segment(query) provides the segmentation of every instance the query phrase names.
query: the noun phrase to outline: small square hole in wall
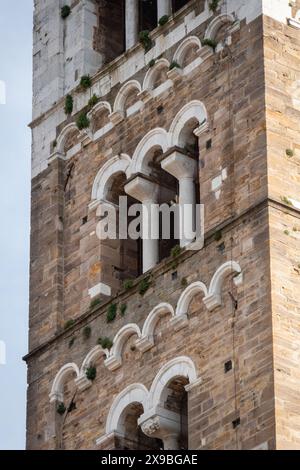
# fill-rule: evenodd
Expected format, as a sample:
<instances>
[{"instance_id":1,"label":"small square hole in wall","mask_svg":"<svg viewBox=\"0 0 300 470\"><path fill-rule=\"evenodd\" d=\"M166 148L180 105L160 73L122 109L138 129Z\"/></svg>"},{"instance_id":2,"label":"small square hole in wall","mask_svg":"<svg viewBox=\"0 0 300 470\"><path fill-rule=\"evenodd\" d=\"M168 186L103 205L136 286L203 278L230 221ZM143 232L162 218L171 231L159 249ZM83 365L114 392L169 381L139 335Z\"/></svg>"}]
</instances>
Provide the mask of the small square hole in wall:
<instances>
[{"instance_id":1,"label":"small square hole in wall","mask_svg":"<svg viewBox=\"0 0 300 470\"><path fill-rule=\"evenodd\" d=\"M233 429L236 429L240 424L240 417L239 417L232 422Z\"/></svg>"},{"instance_id":2,"label":"small square hole in wall","mask_svg":"<svg viewBox=\"0 0 300 470\"><path fill-rule=\"evenodd\" d=\"M88 216L85 216L82 220L82 225L85 225L88 221Z\"/></svg>"},{"instance_id":3,"label":"small square hole in wall","mask_svg":"<svg viewBox=\"0 0 300 470\"><path fill-rule=\"evenodd\" d=\"M173 282L175 280L177 280L178 276L178 272L176 271L172 273L172 278Z\"/></svg>"},{"instance_id":4,"label":"small square hole in wall","mask_svg":"<svg viewBox=\"0 0 300 470\"><path fill-rule=\"evenodd\" d=\"M68 413L70 413L75 410L76 410L76 404L75 402L71 402L71 403L68 409Z\"/></svg>"},{"instance_id":5,"label":"small square hole in wall","mask_svg":"<svg viewBox=\"0 0 300 470\"><path fill-rule=\"evenodd\" d=\"M164 110L164 108L161 104L157 109L157 114L161 114Z\"/></svg>"},{"instance_id":6,"label":"small square hole in wall","mask_svg":"<svg viewBox=\"0 0 300 470\"><path fill-rule=\"evenodd\" d=\"M221 244L217 246L217 250L222 254L224 254L225 250L225 244L224 242L222 243Z\"/></svg>"},{"instance_id":7,"label":"small square hole in wall","mask_svg":"<svg viewBox=\"0 0 300 470\"><path fill-rule=\"evenodd\" d=\"M212 139L209 139L206 143L206 149L208 150L212 148Z\"/></svg>"},{"instance_id":8,"label":"small square hole in wall","mask_svg":"<svg viewBox=\"0 0 300 470\"><path fill-rule=\"evenodd\" d=\"M224 368L225 373L227 373L232 370L233 366L232 365L232 361L230 360L226 362L225 361Z\"/></svg>"}]
</instances>

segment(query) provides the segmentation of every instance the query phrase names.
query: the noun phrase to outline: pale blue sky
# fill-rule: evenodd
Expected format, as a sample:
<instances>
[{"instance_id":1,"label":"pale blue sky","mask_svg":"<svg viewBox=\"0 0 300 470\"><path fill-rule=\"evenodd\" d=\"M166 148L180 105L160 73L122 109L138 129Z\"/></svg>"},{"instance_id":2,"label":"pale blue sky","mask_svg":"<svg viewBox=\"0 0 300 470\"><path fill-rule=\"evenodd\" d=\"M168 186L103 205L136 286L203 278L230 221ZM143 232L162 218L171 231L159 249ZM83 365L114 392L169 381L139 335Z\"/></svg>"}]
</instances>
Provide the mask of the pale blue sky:
<instances>
[{"instance_id":1,"label":"pale blue sky","mask_svg":"<svg viewBox=\"0 0 300 470\"><path fill-rule=\"evenodd\" d=\"M1 221L0 240L0 340L5 341L7 350L7 364L0 366L0 449L25 449L26 380L26 367L21 358L27 351L28 309L29 232L30 218L30 150L31 134L27 125L31 119L31 68L33 0L19 0L15 2L8 0L0 0L0 80L5 80L7 105L0 105L0 157L1 161L0 180Z\"/></svg>"}]
</instances>

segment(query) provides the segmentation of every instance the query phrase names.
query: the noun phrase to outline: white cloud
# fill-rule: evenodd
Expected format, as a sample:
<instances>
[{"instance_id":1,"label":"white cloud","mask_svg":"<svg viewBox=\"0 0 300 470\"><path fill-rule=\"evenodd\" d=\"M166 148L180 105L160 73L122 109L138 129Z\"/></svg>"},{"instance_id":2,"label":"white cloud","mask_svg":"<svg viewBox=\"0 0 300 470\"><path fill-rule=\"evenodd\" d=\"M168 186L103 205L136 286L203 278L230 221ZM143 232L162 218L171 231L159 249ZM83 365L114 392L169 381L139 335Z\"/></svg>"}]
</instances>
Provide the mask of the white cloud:
<instances>
[{"instance_id":1,"label":"white cloud","mask_svg":"<svg viewBox=\"0 0 300 470\"><path fill-rule=\"evenodd\" d=\"M4 81L2 80L0 80L0 105L2 104L6 104L6 86Z\"/></svg>"}]
</instances>

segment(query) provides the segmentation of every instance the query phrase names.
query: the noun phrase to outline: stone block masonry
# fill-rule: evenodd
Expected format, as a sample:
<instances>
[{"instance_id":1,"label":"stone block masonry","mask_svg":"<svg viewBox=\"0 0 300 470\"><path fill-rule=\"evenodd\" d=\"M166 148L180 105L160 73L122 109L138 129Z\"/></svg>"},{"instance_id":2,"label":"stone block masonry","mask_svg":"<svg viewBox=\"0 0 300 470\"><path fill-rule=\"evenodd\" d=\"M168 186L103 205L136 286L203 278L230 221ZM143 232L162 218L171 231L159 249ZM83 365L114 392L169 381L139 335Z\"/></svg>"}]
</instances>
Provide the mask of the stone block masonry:
<instances>
[{"instance_id":1,"label":"stone block masonry","mask_svg":"<svg viewBox=\"0 0 300 470\"><path fill-rule=\"evenodd\" d=\"M222 2L215 14L209 11L207 2L188 2L166 25L151 32L155 44L147 54L139 44L104 66L103 45L109 42L98 21L100 2L70 2L72 16L62 25L59 11L51 0L35 4L34 93L30 319L28 370L27 449L257 449L298 449L299 327L300 222L299 175L300 53L299 18L300 2L266 0ZM97 208L102 199L114 205L137 174L163 187L158 197L177 196L178 176L162 170L172 158L197 162L194 182L189 181L190 199L205 205L205 232L203 248L195 251L185 250L174 257L168 245L159 245L158 262L150 271L141 275L141 245L110 240L102 244L96 236ZM85 92L77 87L79 77L85 73L92 75L92 88ZM88 112L90 126L78 132L75 121L80 112ZM66 117L63 110L65 93L74 95L73 115ZM86 102L95 92L100 100L91 108ZM115 321L107 322L108 309L117 311ZM215 49L200 42L205 38L214 42ZM147 289L141 294L141 281L146 278ZM72 40L80 25L82 34ZM127 276L133 281L124 288Z\"/></svg>"}]
</instances>

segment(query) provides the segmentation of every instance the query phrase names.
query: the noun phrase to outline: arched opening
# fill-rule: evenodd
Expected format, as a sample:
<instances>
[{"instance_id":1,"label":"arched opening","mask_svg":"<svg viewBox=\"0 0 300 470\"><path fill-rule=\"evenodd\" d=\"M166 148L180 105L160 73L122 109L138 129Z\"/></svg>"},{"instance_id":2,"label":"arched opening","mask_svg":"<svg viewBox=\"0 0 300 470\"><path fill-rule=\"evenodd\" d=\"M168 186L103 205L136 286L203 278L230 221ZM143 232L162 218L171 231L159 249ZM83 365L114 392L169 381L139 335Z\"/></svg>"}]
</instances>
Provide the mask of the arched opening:
<instances>
[{"instance_id":1,"label":"arched opening","mask_svg":"<svg viewBox=\"0 0 300 470\"><path fill-rule=\"evenodd\" d=\"M115 240L104 240L103 245L108 247L113 261L111 267L112 285L118 286L122 285L125 280L135 278L142 274L142 244L140 239L136 240L129 238L131 237L123 238L120 237L119 215L121 197L127 197L122 201L126 202L126 206L122 206L122 210L126 210L128 215L129 209L132 205L139 202L125 193L124 188L127 178L125 173L121 172L117 172L111 176L107 183L106 192L106 201L113 204L117 210L117 234L119 234ZM127 224L127 228L132 221L133 217L128 216ZM125 214L121 214L121 218L125 218Z\"/></svg>"},{"instance_id":2,"label":"arched opening","mask_svg":"<svg viewBox=\"0 0 300 470\"><path fill-rule=\"evenodd\" d=\"M92 130L93 134L100 130L100 129L104 129L109 123L109 117L110 111L106 107L102 107L100 110L95 113L94 113L91 125L92 125Z\"/></svg>"},{"instance_id":3,"label":"arched opening","mask_svg":"<svg viewBox=\"0 0 300 470\"><path fill-rule=\"evenodd\" d=\"M189 1L190 0L172 0L172 12L175 13L186 5Z\"/></svg>"},{"instance_id":4,"label":"arched opening","mask_svg":"<svg viewBox=\"0 0 300 470\"><path fill-rule=\"evenodd\" d=\"M138 418L142 415L144 411L143 407L141 403L132 403L126 407L122 414L120 418L120 423L122 423L122 429L118 438L117 446L118 450L159 450L163 449L163 445L160 439L151 438L145 435L138 424Z\"/></svg>"},{"instance_id":5,"label":"arched opening","mask_svg":"<svg viewBox=\"0 0 300 470\"><path fill-rule=\"evenodd\" d=\"M178 377L173 379L172 379L166 387L163 393L164 397L164 408L169 411L178 415L179 417L179 421L177 441L178 449L181 450L188 450L188 395L185 389L189 382L187 378L183 377Z\"/></svg>"},{"instance_id":6,"label":"arched opening","mask_svg":"<svg viewBox=\"0 0 300 470\"><path fill-rule=\"evenodd\" d=\"M144 161L144 165L148 166L150 177L158 183L159 189L158 199L157 202L160 206L163 205L170 207L170 222L169 231L166 222L166 212L161 209L159 216L159 262L170 256L172 248L178 244L179 242L178 230L176 224L177 222L175 210L172 210L178 201L179 187L177 179L161 167L161 162L163 155L163 151L161 147L157 146L152 148L146 155Z\"/></svg>"},{"instance_id":7,"label":"arched opening","mask_svg":"<svg viewBox=\"0 0 300 470\"><path fill-rule=\"evenodd\" d=\"M157 0L139 0L139 31L143 31L147 30L150 31L157 27L157 23L158 10L157 5Z\"/></svg>"}]
</instances>

